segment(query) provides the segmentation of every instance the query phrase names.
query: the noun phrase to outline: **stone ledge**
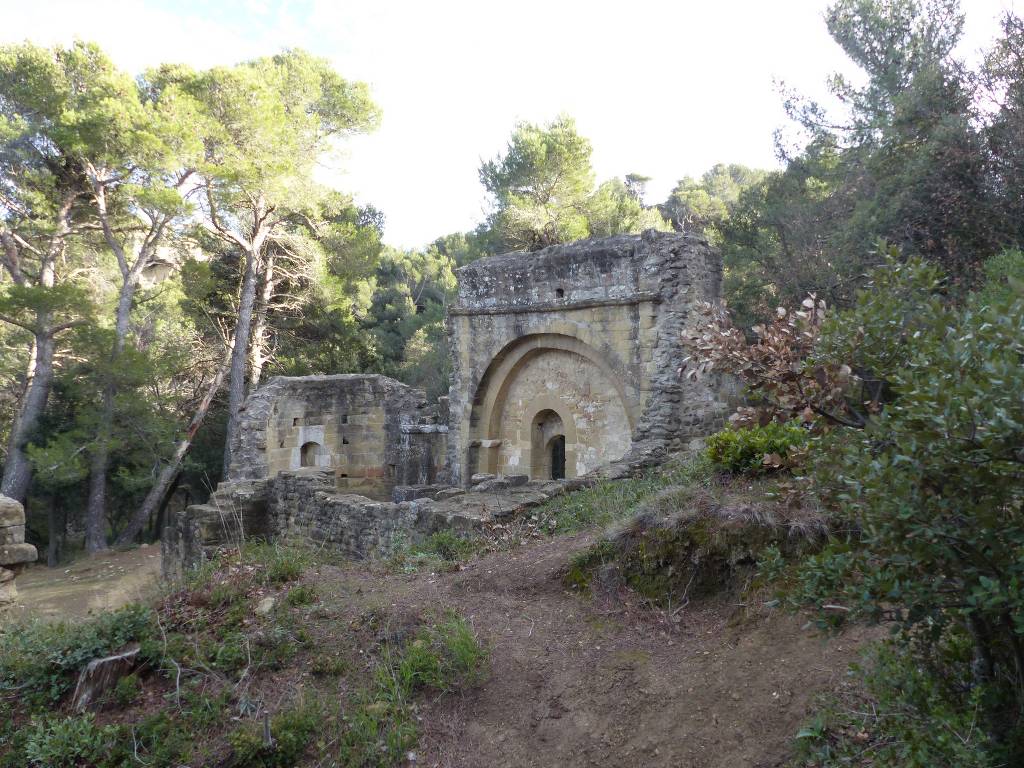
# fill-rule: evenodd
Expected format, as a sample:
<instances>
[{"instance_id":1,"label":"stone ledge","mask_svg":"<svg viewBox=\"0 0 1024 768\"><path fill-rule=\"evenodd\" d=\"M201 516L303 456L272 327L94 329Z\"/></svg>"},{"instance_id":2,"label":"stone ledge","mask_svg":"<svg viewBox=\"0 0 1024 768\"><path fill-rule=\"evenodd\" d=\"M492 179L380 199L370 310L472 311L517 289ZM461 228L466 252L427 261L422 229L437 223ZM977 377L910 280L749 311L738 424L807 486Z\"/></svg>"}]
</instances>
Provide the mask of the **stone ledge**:
<instances>
[{"instance_id":1,"label":"stone ledge","mask_svg":"<svg viewBox=\"0 0 1024 768\"><path fill-rule=\"evenodd\" d=\"M515 314L519 314L539 312L562 312L609 306L630 306L645 303L659 303L663 300L659 294L652 292L639 292L631 296L619 298L598 298L573 302L551 302L516 305L512 305L477 307L455 306L449 308L449 314L453 316L461 316Z\"/></svg>"},{"instance_id":2,"label":"stone ledge","mask_svg":"<svg viewBox=\"0 0 1024 768\"><path fill-rule=\"evenodd\" d=\"M0 546L0 565L6 566L15 565L33 562L37 559L37 551L35 546L27 543L15 543Z\"/></svg>"}]
</instances>

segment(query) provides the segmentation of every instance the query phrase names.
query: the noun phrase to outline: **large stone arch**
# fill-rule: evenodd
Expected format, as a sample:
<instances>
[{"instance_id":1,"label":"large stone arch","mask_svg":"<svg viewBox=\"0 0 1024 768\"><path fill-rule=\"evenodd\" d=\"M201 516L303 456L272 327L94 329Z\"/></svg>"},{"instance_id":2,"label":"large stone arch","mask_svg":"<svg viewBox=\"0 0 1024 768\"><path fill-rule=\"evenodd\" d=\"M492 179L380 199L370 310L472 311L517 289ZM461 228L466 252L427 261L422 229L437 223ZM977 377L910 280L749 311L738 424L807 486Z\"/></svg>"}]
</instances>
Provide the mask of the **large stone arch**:
<instances>
[{"instance_id":1,"label":"large stone arch","mask_svg":"<svg viewBox=\"0 0 1024 768\"><path fill-rule=\"evenodd\" d=\"M488 365L475 392L470 421L470 449L466 464L473 471L514 474L531 474L533 443L529 430L537 414L546 410L555 412L564 424L566 476L572 477L618 458L628 450L640 412L639 394L628 387L625 372L584 341L568 335L553 333L539 333L523 336L507 344Z\"/></svg>"}]
</instances>

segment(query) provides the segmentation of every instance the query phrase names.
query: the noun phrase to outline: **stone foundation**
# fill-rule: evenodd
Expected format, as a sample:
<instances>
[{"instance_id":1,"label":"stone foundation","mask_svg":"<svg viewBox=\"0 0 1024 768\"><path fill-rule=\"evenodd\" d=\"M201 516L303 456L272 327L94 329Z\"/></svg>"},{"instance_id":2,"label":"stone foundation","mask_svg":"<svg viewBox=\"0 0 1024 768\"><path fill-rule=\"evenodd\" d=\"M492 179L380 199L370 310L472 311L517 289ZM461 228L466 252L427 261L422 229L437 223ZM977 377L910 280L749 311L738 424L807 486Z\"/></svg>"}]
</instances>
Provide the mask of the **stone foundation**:
<instances>
[{"instance_id":1,"label":"stone foundation","mask_svg":"<svg viewBox=\"0 0 1024 768\"><path fill-rule=\"evenodd\" d=\"M267 540L326 547L333 551L355 558L385 555L404 544L419 542L440 529L466 534L480 530L488 518L471 506L468 511L422 499L398 503L374 500L363 496L341 492L335 485L332 472L318 469L302 469L294 472L281 472L271 479L257 482L223 483L207 504L194 506L169 516L162 540L164 578L176 579L205 562L217 548L238 546L246 540L258 538Z\"/></svg>"}]
</instances>

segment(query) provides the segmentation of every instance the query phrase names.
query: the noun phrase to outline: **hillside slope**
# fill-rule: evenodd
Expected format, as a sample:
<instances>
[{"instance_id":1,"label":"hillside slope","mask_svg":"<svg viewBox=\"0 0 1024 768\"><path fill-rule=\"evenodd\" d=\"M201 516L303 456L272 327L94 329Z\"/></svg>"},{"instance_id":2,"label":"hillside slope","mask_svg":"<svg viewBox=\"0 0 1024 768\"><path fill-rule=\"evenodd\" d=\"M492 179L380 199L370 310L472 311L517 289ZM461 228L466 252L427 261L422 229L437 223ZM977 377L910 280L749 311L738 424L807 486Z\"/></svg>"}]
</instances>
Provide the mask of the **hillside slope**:
<instances>
[{"instance_id":1,"label":"hillside slope","mask_svg":"<svg viewBox=\"0 0 1024 768\"><path fill-rule=\"evenodd\" d=\"M463 614L490 651L490 670L483 684L459 695L438 698L423 707L420 764L446 766L759 766L781 765L815 694L840 686L866 632L858 629L830 639L804 626L806 619L782 612L747 612L730 602L692 606L680 611L652 610L627 591L591 596L569 592L561 580L571 556L590 542L590 535L545 539L514 550L490 554L453 573L383 576L356 569L323 568L316 578L326 599L350 617L381 605L400 617L446 608Z\"/></svg>"}]
</instances>

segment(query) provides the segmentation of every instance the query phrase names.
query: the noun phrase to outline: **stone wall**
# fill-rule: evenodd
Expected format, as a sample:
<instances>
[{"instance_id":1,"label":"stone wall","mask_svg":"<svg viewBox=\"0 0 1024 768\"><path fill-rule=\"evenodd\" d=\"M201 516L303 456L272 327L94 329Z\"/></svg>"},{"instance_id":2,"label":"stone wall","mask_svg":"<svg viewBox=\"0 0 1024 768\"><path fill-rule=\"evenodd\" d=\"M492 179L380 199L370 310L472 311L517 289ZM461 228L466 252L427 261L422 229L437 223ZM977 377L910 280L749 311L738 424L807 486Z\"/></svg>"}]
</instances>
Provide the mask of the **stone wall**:
<instances>
[{"instance_id":1,"label":"stone wall","mask_svg":"<svg viewBox=\"0 0 1024 768\"><path fill-rule=\"evenodd\" d=\"M428 408L423 392L381 375L334 375L272 378L246 401L237 441L233 447L228 481L269 478L280 472L312 467L330 471L336 487L378 499L390 499L393 486L434 482L444 459L447 426L437 423L436 408Z\"/></svg>"},{"instance_id":2,"label":"stone wall","mask_svg":"<svg viewBox=\"0 0 1024 768\"><path fill-rule=\"evenodd\" d=\"M694 236L650 231L640 236L627 235L551 247L534 253L513 253L482 259L458 270L459 293L449 315L449 337L453 367L450 400L448 459L449 480L464 485L473 473L526 473L535 479L550 478L559 440L564 441L565 477L579 476L640 449L647 453L678 448L714 430L722 422L726 408L717 395L714 381L684 382L677 373L685 356L681 343L683 328L700 317L694 310L698 302L720 300L721 260L705 241Z\"/></svg>"},{"instance_id":3,"label":"stone wall","mask_svg":"<svg viewBox=\"0 0 1024 768\"><path fill-rule=\"evenodd\" d=\"M440 530L451 530L458 534L477 530L485 523L485 516L439 504L429 499L397 503L373 500L364 496L340 492L329 469L307 468L294 471L283 471L268 480L223 483L207 504L193 506L169 515L162 539L162 568L164 577L175 580L207 561L218 548L234 548L253 538L290 543L312 544L355 558L383 555L404 544L413 544Z\"/></svg>"}]
</instances>

